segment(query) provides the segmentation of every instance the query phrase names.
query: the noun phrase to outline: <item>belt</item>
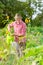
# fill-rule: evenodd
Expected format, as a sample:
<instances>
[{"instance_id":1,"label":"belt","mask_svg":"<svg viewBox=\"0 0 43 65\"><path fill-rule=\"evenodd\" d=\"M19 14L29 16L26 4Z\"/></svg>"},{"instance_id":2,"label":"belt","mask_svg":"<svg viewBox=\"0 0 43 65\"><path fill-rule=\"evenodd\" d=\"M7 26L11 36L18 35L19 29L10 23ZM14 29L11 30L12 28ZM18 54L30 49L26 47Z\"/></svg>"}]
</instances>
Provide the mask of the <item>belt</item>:
<instances>
[{"instance_id":1,"label":"belt","mask_svg":"<svg viewBox=\"0 0 43 65\"><path fill-rule=\"evenodd\" d=\"M26 38L26 36L18 36L20 40L24 38Z\"/></svg>"}]
</instances>

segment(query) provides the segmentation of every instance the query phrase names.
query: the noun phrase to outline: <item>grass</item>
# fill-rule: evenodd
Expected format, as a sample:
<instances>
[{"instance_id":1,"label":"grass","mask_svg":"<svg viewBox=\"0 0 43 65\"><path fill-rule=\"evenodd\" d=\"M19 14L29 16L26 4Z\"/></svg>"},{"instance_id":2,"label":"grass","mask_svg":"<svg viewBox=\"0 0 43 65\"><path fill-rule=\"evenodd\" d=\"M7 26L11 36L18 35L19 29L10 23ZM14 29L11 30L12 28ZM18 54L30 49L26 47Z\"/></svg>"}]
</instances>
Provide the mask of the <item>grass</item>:
<instances>
[{"instance_id":1,"label":"grass","mask_svg":"<svg viewBox=\"0 0 43 65\"><path fill-rule=\"evenodd\" d=\"M18 58L17 54L11 54L10 51L12 50L8 49L8 48L6 44L6 40L5 42L6 38L6 33L5 35L6 31L6 28L2 29L0 29L0 65L43 65L43 28L41 27L28 27L27 30L27 35L26 33L27 39L26 44L26 48L23 52L26 54L22 57L20 58Z\"/></svg>"}]
</instances>

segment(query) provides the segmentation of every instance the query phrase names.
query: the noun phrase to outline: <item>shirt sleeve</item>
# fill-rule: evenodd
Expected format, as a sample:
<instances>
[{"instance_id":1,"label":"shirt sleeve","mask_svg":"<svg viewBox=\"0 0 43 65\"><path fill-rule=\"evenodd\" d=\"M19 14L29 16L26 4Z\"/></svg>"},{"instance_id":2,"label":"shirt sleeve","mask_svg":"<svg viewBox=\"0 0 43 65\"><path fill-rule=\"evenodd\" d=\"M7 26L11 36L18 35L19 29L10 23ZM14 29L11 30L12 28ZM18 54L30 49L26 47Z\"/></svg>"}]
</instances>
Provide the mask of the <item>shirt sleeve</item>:
<instances>
[{"instance_id":1,"label":"shirt sleeve","mask_svg":"<svg viewBox=\"0 0 43 65\"><path fill-rule=\"evenodd\" d=\"M14 22L12 22L12 23L8 25L8 31L10 31L10 28L14 26Z\"/></svg>"}]
</instances>

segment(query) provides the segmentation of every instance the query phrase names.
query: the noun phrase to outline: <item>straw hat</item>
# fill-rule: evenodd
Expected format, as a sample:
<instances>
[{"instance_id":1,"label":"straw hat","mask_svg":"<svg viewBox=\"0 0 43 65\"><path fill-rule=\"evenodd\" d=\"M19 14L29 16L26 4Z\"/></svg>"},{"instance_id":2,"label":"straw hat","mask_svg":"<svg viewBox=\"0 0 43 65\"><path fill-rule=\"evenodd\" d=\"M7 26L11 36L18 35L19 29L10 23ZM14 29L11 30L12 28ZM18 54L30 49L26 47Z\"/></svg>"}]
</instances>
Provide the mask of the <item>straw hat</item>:
<instances>
[{"instance_id":1,"label":"straw hat","mask_svg":"<svg viewBox=\"0 0 43 65\"><path fill-rule=\"evenodd\" d=\"M22 19L22 16L18 13L16 13L14 18L16 19L14 20L21 19Z\"/></svg>"}]
</instances>

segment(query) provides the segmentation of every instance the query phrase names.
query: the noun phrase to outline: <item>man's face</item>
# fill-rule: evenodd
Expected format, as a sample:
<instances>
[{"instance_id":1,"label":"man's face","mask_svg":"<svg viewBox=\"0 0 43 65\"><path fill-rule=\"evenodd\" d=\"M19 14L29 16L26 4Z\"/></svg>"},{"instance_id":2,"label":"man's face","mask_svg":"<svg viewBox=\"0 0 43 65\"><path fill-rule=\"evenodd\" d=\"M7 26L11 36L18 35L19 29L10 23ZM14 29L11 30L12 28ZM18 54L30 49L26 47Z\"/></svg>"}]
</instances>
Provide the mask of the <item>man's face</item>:
<instances>
[{"instance_id":1,"label":"man's face","mask_svg":"<svg viewBox=\"0 0 43 65\"><path fill-rule=\"evenodd\" d=\"M20 22L21 19L19 18L17 18L16 21Z\"/></svg>"}]
</instances>

